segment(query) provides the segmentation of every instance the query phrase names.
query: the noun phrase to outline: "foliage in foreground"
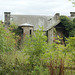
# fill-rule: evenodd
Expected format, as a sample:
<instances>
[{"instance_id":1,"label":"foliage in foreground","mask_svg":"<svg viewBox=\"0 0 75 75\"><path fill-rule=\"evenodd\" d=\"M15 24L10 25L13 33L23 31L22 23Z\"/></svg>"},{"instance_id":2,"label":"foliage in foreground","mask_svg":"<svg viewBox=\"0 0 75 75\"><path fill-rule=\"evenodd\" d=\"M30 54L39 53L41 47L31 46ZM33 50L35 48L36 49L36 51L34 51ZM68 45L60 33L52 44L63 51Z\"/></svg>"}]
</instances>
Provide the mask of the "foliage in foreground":
<instances>
[{"instance_id":1,"label":"foliage in foreground","mask_svg":"<svg viewBox=\"0 0 75 75\"><path fill-rule=\"evenodd\" d=\"M4 53L2 50L4 48L1 49L2 53L0 53L0 75L52 75L52 73L56 74L55 73L59 74L60 72L60 68L55 68L57 67L55 66L60 67L60 63L61 65L60 61L61 59L65 62L63 63L65 67L68 66L68 67L75 66L75 57L74 59L75 55L75 45L74 40L75 42L75 37L68 38L66 44L67 42L67 46L65 47L64 45L58 44L52 43L54 44L50 44L45 41L47 41L47 37L43 35L45 33L41 32L44 30L42 28L40 32L40 30L38 30L35 32L35 36L31 36L33 37L31 39L28 35L26 39L25 37L25 41L22 45L22 49L20 51L16 50L18 51L14 50L15 51L8 49L9 50L11 51L7 51L7 48L6 49ZM12 44L12 42L10 47L8 42L7 45L8 43L8 47L12 48L13 47L15 49ZM4 27L3 26L0 28L3 28L3 30L5 30ZM10 38L8 41L10 42L11 40ZM9 34L12 36L13 36L13 34ZM3 31L4 33L7 31ZM14 38L13 38L14 40L16 39ZM5 36L4 34L3 36ZM5 40L7 41L7 39ZM1 45L1 41L0 43ZM5 43L4 41L3 43Z\"/></svg>"},{"instance_id":2,"label":"foliage in foreground","mask_svg":"<svg viewBox=\"0 0 75 75\"><path fill-rule=\"evenodd\" d=\"M14 50L16 45L15 34L10 32L10 31L6 29L2 23L1 21L0 24L0 52L4 52Z\"/></svg>"}]
</instances>

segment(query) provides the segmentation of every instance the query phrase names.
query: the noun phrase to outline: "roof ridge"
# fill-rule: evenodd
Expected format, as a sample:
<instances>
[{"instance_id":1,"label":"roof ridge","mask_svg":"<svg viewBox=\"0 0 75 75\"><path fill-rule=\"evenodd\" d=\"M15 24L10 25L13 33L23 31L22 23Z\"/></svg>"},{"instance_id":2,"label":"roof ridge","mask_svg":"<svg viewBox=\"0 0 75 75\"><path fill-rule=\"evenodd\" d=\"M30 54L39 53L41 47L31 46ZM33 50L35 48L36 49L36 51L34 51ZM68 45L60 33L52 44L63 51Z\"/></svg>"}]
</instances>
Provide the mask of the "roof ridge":
<instances>
[{"instance_id":1,"label":"roof ridge","mask_svg":"<svg viewBox=\"0 0 75 75\"><path fill-rule=\"evenodd\" d=\"M18 14L19 15L15 14L11 14L11 16L43 16L48 17L52 17L54 16L44 15L24 15L20 14L22 15Z\"/></svg>"}]
</instances>

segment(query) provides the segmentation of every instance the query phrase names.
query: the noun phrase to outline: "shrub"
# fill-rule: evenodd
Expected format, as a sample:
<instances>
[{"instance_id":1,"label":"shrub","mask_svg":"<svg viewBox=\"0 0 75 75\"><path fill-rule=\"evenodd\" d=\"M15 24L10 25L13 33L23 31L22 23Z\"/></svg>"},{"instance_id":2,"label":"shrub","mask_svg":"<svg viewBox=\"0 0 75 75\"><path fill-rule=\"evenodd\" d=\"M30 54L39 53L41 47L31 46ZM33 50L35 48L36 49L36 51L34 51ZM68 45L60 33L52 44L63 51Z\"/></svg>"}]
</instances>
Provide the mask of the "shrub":
<instances>
[{"instance_id":1,"label":"shrub","mask_svg":"<svg viewBox=\"0 0 75 75\"><path fill-rule=\"evenodd\" d=\"M0 52L2 52L14 50L16 42L14 38L14 36L15 34L10 32L7 28L6 29L0 21Z\"/></svg>"}]
</instances>

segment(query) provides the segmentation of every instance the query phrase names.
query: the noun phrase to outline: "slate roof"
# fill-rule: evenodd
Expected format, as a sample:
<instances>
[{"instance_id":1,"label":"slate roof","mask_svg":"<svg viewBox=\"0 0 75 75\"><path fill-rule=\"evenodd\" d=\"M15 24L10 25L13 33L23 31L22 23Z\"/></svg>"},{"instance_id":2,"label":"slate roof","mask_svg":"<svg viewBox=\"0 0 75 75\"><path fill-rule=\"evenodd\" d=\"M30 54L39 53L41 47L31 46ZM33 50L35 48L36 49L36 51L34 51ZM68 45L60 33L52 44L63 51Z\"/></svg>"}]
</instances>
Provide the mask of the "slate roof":
<instances>
[{"instance_id":1,"label":"slate roof","mask_svg":"<svg viewBox=\"0 0 75 75\"><path fill-rule=\"evenodd\" d=\"M12 18L11 22L13 22L17 25L20 26L22 24L26 24L24 23L30 24L34 26L34 30L36 30L40 27L38 26L43 26L45 31L46 31L54 26L55 26L60 23L60 20L56 20L55 16L48 16L34 15L11 15L11 20Z\"/></svg>"}]
</instances>

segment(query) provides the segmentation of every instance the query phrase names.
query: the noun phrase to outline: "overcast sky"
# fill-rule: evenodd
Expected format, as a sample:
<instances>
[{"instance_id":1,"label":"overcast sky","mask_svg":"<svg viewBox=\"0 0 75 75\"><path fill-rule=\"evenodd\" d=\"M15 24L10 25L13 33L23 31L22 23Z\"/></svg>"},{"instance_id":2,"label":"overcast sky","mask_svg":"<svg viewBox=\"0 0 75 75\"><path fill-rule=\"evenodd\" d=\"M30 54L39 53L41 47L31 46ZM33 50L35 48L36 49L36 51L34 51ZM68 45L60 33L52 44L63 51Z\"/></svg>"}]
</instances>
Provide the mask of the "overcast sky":
<instances>
[{"instance_id":1,"label":"overcast sky","mask_svg":"<svg viewBox=\"0 0 75 75\"><path fill-rule=\"evenodd\" d=\"M21 14L25 15L23 14L28 15L48 15L52 16L56 13L60 13L61 15L65 15L69 16L70 14L68 13L74 11L75 7L73 7L72 3L67 0L0 0L0 20L3 20L4 17L3 16L4 12L11 12L11 14Z\"/></svg>"}]
</instances>

